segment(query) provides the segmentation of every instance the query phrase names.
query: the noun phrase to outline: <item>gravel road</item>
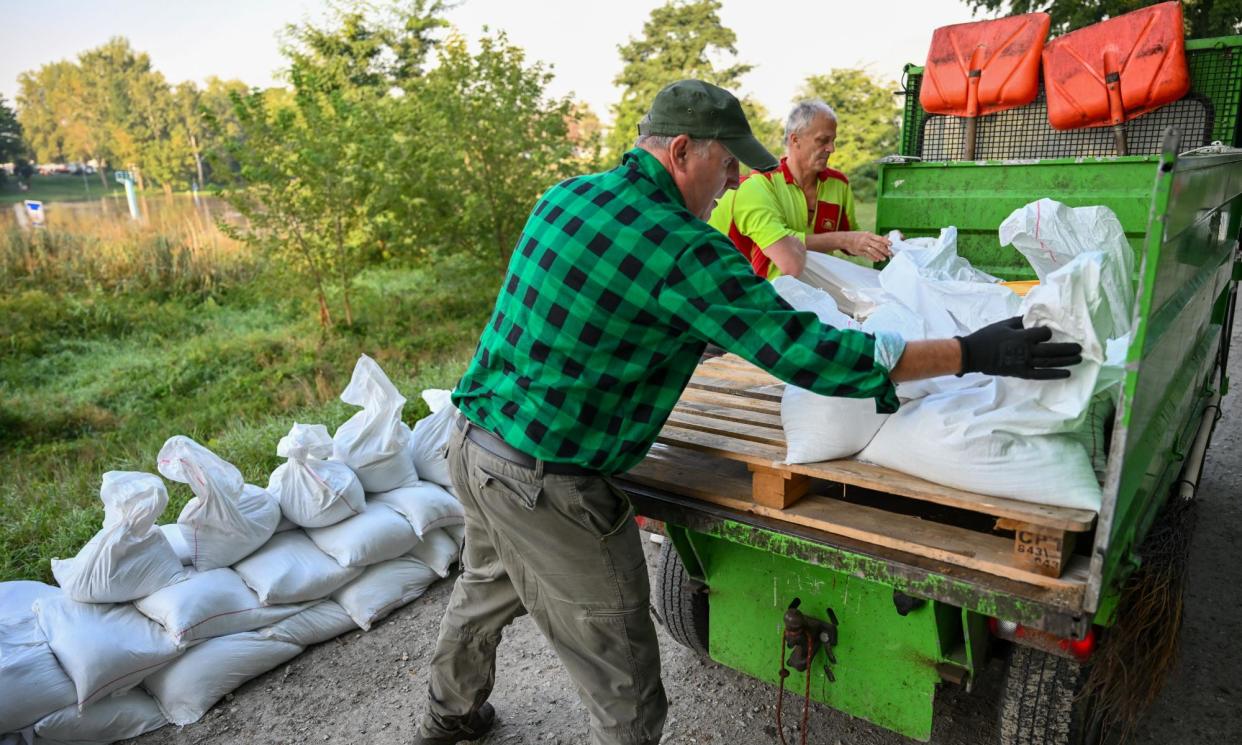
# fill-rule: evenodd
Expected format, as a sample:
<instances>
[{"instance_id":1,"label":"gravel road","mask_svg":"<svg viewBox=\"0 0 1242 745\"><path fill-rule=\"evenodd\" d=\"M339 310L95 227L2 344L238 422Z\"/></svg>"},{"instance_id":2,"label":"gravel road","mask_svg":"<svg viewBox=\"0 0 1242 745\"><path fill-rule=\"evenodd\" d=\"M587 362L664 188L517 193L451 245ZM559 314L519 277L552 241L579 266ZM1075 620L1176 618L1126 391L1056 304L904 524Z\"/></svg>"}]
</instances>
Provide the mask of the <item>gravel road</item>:
<instances>
[{"instance_id":1,"label":"gravel road","mask_svg":"<svg viewBox=\"0 0 1242 745\"><path fill-rule=\"evenodd\" d=\"M245 685L196 724L181 728L167 727L129 742L135 745L187 745L191 743L371 743L389 745L411 742L424 701L428 662L452 581L441 581L420 599L366 633L352 633L310 649L291 662ZM1242 524L1242 397L1236 390L1225 399L1224 416L1217 428L1201 483L1199 527L1194 540L1181 659L1136 740L1141 745L1242 743L1242 618L1236 593L1242 585L1242 563L1236 560L1234 531ZM698 658L661 633L664 676L671 705L664 743L754 745L777 742L774 721L775 689ZM576 745L588 743L586 715L553 653L528 618L519 620L507 633L499 655L498 682L492 698L501 720L483 745ZM933 742L948 745L985 745L996 741L997 698L977 691L995 691L1004 669L995 659L973 695L946 685L937 696ZM831 745L893 745L913 741L817 705L809 719L810 742ZM1236 387L1242 379L1242 325L1235 328L1231 374ZM648 543L648 557L653 569L657 546Z\"/></svg>"}]
</instances>

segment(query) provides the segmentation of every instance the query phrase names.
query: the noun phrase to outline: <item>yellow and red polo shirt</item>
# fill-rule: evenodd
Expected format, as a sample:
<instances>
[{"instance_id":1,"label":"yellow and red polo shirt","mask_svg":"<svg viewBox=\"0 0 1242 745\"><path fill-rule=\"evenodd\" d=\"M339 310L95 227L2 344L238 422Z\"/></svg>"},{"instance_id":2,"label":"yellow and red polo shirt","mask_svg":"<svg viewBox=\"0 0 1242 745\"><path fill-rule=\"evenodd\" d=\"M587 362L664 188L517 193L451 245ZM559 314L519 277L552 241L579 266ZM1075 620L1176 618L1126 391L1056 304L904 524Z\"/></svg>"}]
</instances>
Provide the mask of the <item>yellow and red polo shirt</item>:
<instances>
[{"instance_id":1,"label":"yellow and red polo shirt","mask_svg":"<svg viewBox=\"0 0 1242 745\"><path fill-rule=\"evenodd\" d=\"M772 280L782 273L763 251L786 236L793 236L804 242L808 234L855 230L854 202L847 177L839 171L828 167L817 173L817 201L814 211L808 209L804 193L789 170L786 158L782 158L778 168L767 173L753 172L734 190L726 191L709 219L709 224L726 234L749 261L758 275Z\"/></svg>"}]
</instances>

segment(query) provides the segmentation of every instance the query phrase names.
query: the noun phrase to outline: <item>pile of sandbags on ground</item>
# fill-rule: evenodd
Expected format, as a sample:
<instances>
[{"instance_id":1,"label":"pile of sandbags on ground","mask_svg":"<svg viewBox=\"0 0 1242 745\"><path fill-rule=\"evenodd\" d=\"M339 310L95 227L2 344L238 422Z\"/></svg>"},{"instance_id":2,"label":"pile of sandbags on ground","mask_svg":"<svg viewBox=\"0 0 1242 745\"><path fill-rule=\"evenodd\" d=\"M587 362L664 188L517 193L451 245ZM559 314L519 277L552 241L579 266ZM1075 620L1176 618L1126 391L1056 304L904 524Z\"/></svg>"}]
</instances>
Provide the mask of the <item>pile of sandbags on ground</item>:
<instances>
[{"instance_id":1,"label":"pile of sandbags on ground","mask_svg":"<svg viewBox=\"0 0 1242 745\"><path fill-rule=\"evenodd\" d=\"M363 355L341 399L362 408L330 437L325 426L295 423L275 449L286 461L271 474L267 489L246 483L238 468L189 437L174 436L160 449L155 466L166 479L187 485L193 494L174 524L154 525L169 501L164 481L150 473L106 472L100 492L105 514L102 529L71 559L51 562L59 588L35 582L0 582L0 710L0 741L102 743L133 737L169 723L184 725L199 720L219 699L248 680L290 660L309 646L373 624L423 594L434 581L447 576L461 553L465 512L450 490L445 454L454 410L446 391L430 390L422 394L434 412L411 429L400 419L405 400L374 361Z\"/></svg>"},{"instance_id":2,"label":"pile of sandbags on ground","mask_svg":"<svg viewBox=\"0 0 1242 745\"><path fill-rule=\"evenodd\" d=\"M907 341L962 336L996 321L1020 315L1025 326L1048 326L1055 340L1081 343L1083 360L1066 380L1034 381L969 374L898 384L901 409L890 416L876 414L871 404L824 397L789 386L781 407L791 463L854 457L960 489L1044 504L1098 510L1106 458L1105 430L1116 405L1133 309L1133 255L1117 217L1105 207L1070 208L1050 200L1041 200L1014 211L999 228L1001 245L1012 245L1028 259L1041 282L1022 298L956 254L956 229L946 227L937 238L904 239L892 233L894 257L882 271L870 270L819 254L811 258L805 279L817 287L796 287L797 279L776 288L794 307L815 312L834 325L901 334Z\"/></svg>"}]
</instances>

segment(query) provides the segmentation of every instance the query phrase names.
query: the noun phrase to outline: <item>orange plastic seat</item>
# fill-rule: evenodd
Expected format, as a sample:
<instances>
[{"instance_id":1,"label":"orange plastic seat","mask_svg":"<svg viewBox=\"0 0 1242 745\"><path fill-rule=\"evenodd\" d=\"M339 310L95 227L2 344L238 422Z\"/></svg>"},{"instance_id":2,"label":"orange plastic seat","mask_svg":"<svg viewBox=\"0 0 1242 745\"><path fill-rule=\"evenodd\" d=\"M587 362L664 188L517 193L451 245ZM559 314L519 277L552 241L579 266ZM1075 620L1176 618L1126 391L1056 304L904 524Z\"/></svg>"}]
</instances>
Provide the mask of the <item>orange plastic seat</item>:
<instances>
[{"instance_id":1,"label":"orange plastic seat","mask_svg":"<svg viewBox=\"0 0 1242 745\"><path fill-rule=\"evenodd\" d=\"M1048 43L1043 52L1044 79L1049 123L1056 129L1108 126L1118 127L1125 122L1183 97L1189 91L1190 81L1185 52L1181 3L1174 1L1148 7L1071 32Z\"/></svg>"}]
</instances>

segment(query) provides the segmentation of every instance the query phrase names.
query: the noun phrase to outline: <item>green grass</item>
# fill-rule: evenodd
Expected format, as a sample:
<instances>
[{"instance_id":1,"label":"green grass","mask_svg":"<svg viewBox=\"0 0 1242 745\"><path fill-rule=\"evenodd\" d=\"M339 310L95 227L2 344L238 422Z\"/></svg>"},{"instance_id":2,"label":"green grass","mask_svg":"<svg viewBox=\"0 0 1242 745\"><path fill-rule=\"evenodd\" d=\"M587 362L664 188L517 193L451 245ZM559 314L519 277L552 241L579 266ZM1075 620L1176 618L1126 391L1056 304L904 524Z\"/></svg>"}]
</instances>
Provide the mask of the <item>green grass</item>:
<instances>
[{"instance_id":1,"label":"green grass","mask_svg":"<svg viewBox=\"0 0 1242 745\"><path fill-rule=\"evenodd\" d=\"M124 200L124 187L110 178L107 190L101 184L98 174L87 175L85 184L82 175L54 174L56 175L32 175L29 191L21 191L15 178L9 176L0 187L0 204L18 203L28 199L46 202L65 201L76 201L99 198L108 195Z\"/></svg>"},{"instance_id":2,"label":"green grass","mask_svg":"<svg viewBox=\"0 0 1242 745\"><path fill-rule=\"evenodd\" d=\"M426 387L450 387L463 370L490 309L499 280L493 267L446 259L436 266L423 268L372 268L359 277L352 296L357 323L325 334L319 328L312 299L287 279L272 273L208 293L172 295L151 290L82 288L54 290L10 288L0 294L0 485L0 579L50 579L49 558L72 556L99 528L103 517L97 489L105 470L155 471L155 457L164 440L175 434L190 435L239 467L249 482L263 485L279 461L274 446L294 421L326 424L332 431L357 410L337 400L360 353L374 356L409 400L403 413L410 424L428 412L417 394ZM170 483L170 505L159 522L174 521L190 494L185 486Z\"/></svg>"},{"instance_id":3,"label":"green grass","mask_svg":"<svg viewBox=\"0 0 1242 745\"><path fill-rule=\"evenodd\" d=\"M860 201L855 203L855 217L857 218L860 230L874 231L876 223L876 202L862 202Z\"/></svg>"}]
</instances>

